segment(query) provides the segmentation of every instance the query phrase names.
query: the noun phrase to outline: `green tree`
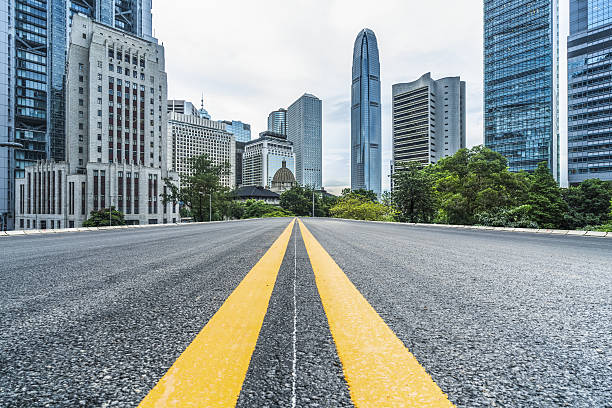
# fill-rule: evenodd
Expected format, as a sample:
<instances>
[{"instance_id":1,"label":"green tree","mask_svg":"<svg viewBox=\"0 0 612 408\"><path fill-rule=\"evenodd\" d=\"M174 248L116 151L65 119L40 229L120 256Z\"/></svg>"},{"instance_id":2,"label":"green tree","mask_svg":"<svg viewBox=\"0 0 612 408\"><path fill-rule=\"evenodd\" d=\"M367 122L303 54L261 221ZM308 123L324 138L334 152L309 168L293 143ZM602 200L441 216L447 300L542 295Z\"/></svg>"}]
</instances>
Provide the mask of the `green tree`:
<instances>
[{"instance_id":1,"label":"green tree","mask_svg":"<svg viewBox=\"0 0 612 408\"><path fill-rule=\"evenodd\" d=\"M577 185L562 190L562 195L568 206L568 211L565 216L565 221L569 228L573 229L580 228L590 225L600 225L608 223L611 218L608 212L612 198L612 183L603 181L599 179L588 179Z\"/></svg>"},{"instance_id":2,"label":"green tree","mask_svg":"<svg viewBox=\"0 0 612 408\"><path fill-rule=\"evenodd\" d=\"M568 210L568 206L562 195L561 190L549 170L546 163L542 161L530 177L530 185L527 202L532 207L529 213L530 219L537 223L540 228L563 228L565 225L565 215Z\"/></svg>"},{"instance_id":3,"label":"green tree","mask_svg":"<svg viewBox=\"0 0 612 408\"><path fill-rule=\"evenodd\" d=\"M456 224L474 224L477 214L484 212L492 212L515 207L525 203L529 186L528 174L524 173L513 173L508 171L507 160L500 154L482 146L477 146L471 149L461 149L454 155L442 159L430 169L435 179L435 188L440 207L436 215L436 222Z\"/></svg>"},{"instance_id":4,"label":"green tree","mask_svg":"<svg viewBox=\"0 0 612 408\"><path fill-rule=\"evenodd\" d=\"M312 216L313 198L313 189L309 187L294 186L293 188L282 193L280 197L280 206L284 209L298 216ZM314 190L314 198L315 216L320 217L329 217L329 210L335 202L336 198L319 191Z\"/></svg>"},{"instance_id":5,"label":"green tree","mask_svg":"<svg viewBox=\"0 0 612 408\"><path fill-rule=\"evenodd\" d=\"M393 209L382 204L373 202L367 199L361 199L348 196L339 199L330 210L331 215L336 218L355 219L359 220L382 221L393 221L395 213Z\"/></svg>"},{"instance_id":6,"label":"green tree","mask_svg":"<svg viewBox=\"0 0 612 408\"><path fill-rule=\"evenodd\" d=\"M211 218L214 220L219 220L227 218L228 202L230 200L229 189L221 184L222 177L230 174L231 166L227 162L221 165L217 165L211 160L207 154L204 154L190 159L192 174L181 176L180 189L172 180L164 179L168 193L162 195L162 199L164 203L171 202L177 202L189 208L192 216L196 222L207 221Z\"/></svg>"},{"instance_id":7,"label":"green tree","mask_svg":"<svg viewBox=\"0 0 612 408\"><path fill-rule=\"evenodd\" d=\"M402 165L401 170L397 171L393 175L394 188L392 194L392 200L393 204L398 211L397 217L399 221L407 222L431 222L437 210L434 187L434 179L430 172L424 169L420 163L416 162L407 162Z\"/></svg>"},{"instance_id":8,"label":"green tree","mask_svg":"<svg viewBox=\"0 0 612 408\"><path fill-rule=\"evenodd\" d=\"M96 227L121 225L125 225L124 213L116 210L114 206L110 208L110 214L108 208L105 208L98 211L91 211L88 219L83 222L83 227Z\"/></svg>"},{"instance_id":9,"label":"green tree","mask_svg":"<svg viewBox=\"0 0 612 408\"><path fill-rule=\"evenodd\" d=\"M352 190L350 188L346 188L342 190L341 197L349 197L363 199L373 202L378 202L378 197L373 191L369 190L362 189Z\"/></svg>"},{"instance_id":10,"label":"green tree","mask_svg":"<svg viewBox=\"0 0 612 408\"><path fill-rule=\"evenodd\" d=\"M307 216L312 214L312 190L299 186L295 186L280 195L280 206L284 209L298 216Z\"/></svg>"},{"instance_id":11,"label":"green tree","mask_svg":"<svg viewBox=\"0 0 612 408\"><path fill-rule=\"evenodd\" d=\"M266 203L261 200L251 200L246 201L244 205L244 218L255 218L278 217L285 217L294 216L291 212L274 205Z\"/></svg>"}]
</instances>

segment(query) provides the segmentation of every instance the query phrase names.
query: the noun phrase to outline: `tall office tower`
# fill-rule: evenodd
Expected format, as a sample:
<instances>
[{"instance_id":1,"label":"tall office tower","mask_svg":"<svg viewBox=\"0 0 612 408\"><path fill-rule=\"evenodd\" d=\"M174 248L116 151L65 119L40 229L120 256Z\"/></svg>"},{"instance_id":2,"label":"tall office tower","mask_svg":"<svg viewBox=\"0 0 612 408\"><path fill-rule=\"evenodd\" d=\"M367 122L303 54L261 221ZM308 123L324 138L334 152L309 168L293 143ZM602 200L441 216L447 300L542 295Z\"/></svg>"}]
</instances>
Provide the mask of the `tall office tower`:
<instances>
[{"instance_id":1,"label":"tall office tower","mask_svg":"<svg viewBox=\"0 0 612 408\"><path fill-rule=\"evenodd\" d=\"M437 80L431 79L431 73L426 73L417 80L409 83L393 84L392 89L393 106L392 119L392 140L393 171L401 171L403 162L415 161L425 164L436 163L439 159L453 154L466 146L465 82L458 77L448 77Z\"/></svg>"},{"instance_id":2,"label":"tall office tower","mask_svg":"<svg viewBox=\"0 0 612 408\"><path fill-rule=\"evenodd\" d=\"M286 136L278 133L268 131L260 133L259 138L251 141L245 144L243 157L242 186L258 186L267 188L271 188L273 178L277 171L283 167L287 167L295 175L295 154L293 150L293 143L287 140Z\"/></svg>"},{"instance_id":3,"label":"tall office tower","mask_svg":"<svg viewBox=\"0 0 612 408\"><path fill-rule=\"evenodd\" d=\"M279 109L270 113L268 117L268 131L284 135L287 135L287 110L283 108L279 108Z\"/></svg>"},{"instance_id":4,"label":"tall office tower","mask_svg":"<svg viewBox=\"0 0 612 408\"><path fill-rule=\"evenodd\" d=\"M240 121L236 121L232 120L233 121L219 121L224 124L227 131L231 133L235 136L236 142L247 142L251 140L251 128L250 124L247 124Z\"/></svg>"},{"instance_id":5,"label":"tall office tower","mask_svg":"<svg viewBox=\"0 0 612 408\"><path fill-rule=\"evenodd\" d=\"M245 147L247 142L236 141L235 144L235 185L237 189L243 185L243 158Z\"/></svg>"},{"instance_id":6,"label":"tall office tower","mask_svg":"<svg viewBox=\"0 0 612 408\"><path fill-rule=\"evenodd\" d=\"M71 16L78 13L83 14L106 25L111 26L128 33L145 39L151 41L156 41L152 36L152 0L123 0L119 1L111 0L64 0L68 5Z\"/></svg>"},{"instance_id":7,"label":"tall office tower","mask_svg":"<svg viewBox=\"0 0 612 408\"><path fill-rule=\"evenodd\" d=\"M558 79L558 0L484 0L484 132L485 146L507 157L510 171L533 171L540 162L546 162L555 179L559 180Z\"/></svg>"},{"instance_id":8,"label":"tall office tower","mask_svg":"<svg viewBox=\"0 0 612 408\"><path fill-rule=\"evenodd\" d=\"M235 175L236 167L235 154L236 148L234 135L226 131L224 123L208 120L198 116L182 114L171 112L168 119L168 137L172 139L169 146L171 160L170 167L182 176L192 175L191 159L206 153L210 160L217 165L230 164L230 173L222 176L220 182L231 189L235 188Z\"/></svg>"},{"instance_id":9,"label":"tall office tower","mask_svg":"<svg viewBox=\"0 0 612 408\"><path fill-rule=\"evenodd\" d=\"M295 176L298 184L316 189L322 189L322 101L314 95L309 94L305 94L290 105L287 111L287 139L293 143L296 158L295 169Z\"/></svg>"},{"instance_id":10,"label":"tall office tower","mask_svg":"<svg viewBox=\"0 0 612 408\"><path fill-rule=\"evenodd\" d=\"M66 121L67 137L65 162L40 162L25 169L25 177L17 180L16 209L18 228L54 228L80 226L91 212L112 206L124 213L127 222L137 224L174 222L178 217L178 206L160 201L165 188L164 182L166 178L178 180L178 175L168 170L167 111L167 83L163 46L96 22L80 15L74 15L71 30L66 79Z\"/></svg>"},{"instance_id":11,"label":"tall office tower","mask_svg":"<svg viewBox=\"0 0 612 408\"><path fill-rule=\"evenodd\" d=\"M12 9L9 4L10 0L0 0L0 145L5 145L5 147L0 147L0 232L7 229L14 223L12 207L14 206L12 194L12 179L11 174L14 170L14 155L13 150L9 148L7 144L13 142L14 135L12 131L13 127L13 117L9 113L13 104L13 94L12 79L8 74L14 70L13 63L13 45L10 41L11 32L13 28L11 25L14 20L12 17Z\"/></svg>"},{"instance_id":12,"label":"tall office tower","mask_svg":"<svg viewBox=\"0 0 612 408\"><path fill-rule=\"evenodd\" d=\"M199 116L198 109L194 105L194 104L188 101L182 100L168 100L167 111L169 115L172 112L186 115Z\"/></svg>"},{"instance_id":13,"label":"tall office tower","mask_svg":"<svg viewBox=\"0 0 612 408\"><path fill-rule=\"evenodd\" d=\"M373 191L380 196L381 192L381 102L379 54L376 37L370 29L364 29L358 34L354 46L352 72L351 99L351 189L364 189Z\"/></svg>"},{"instance_id":14,"label":"tall office tower","mask_svg":"<svg viewBox=\"0 0 612 408\"><path fill-rule=\"evenodd\" d=\"M571 186L590 178L598 178L604 180L612 180L612 106L612 0L570 0L570 34L568 39L568 181Z\"/></svg>"},{"instance_id":15,"label":"tall office tower","mask_svg":"<svg viewBox=\"0 0 612 408\"><path fill-rule=\"evenodd\" d=\"M0 0L0 19L4 20L0 26L0 53L8 48L8 60L1 55L3 66L7 61L11 69L0 70L0 84L8 83L9 93L12 97L8 109L0 104L1 115L8 114L11 123L8 138L24 146L23 149L0 150L0 157L10 155L11 160L0 168L0 185L7 185L6 189L0 188L0 211L6 207L12 224L12 214L14 210L14 180L25 176L24 168L40 160L51 159L58 161L66 159L65 96L65 73L68 38L73 16L80 13L134 35L153 41L152 32L151 0Z\"/></svg>"}]
</instances>

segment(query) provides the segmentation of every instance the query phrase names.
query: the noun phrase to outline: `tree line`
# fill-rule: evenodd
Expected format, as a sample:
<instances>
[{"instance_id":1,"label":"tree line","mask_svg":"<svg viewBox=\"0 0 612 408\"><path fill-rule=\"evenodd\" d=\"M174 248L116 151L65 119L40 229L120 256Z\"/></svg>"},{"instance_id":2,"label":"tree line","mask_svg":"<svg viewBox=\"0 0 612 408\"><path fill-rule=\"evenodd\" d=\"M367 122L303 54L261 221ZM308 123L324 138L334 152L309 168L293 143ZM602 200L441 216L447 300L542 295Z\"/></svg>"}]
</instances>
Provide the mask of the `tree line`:
<instances>
[{"instance_id":1,"label":"tree line","mask_svg":"<svg viewBox=\"0 0 612 408\"><path fill-rule=\"evenodd\" d=\"M438 163L425 166L415 162L403 163L392 178L394 187L390 199L390 206L396 211L394 217L397 221L454 224L559 229L602 229L611 228L612 210L612 183L594 179L587 180L576 186L560 188L545 163L540 163L533 173L509 171L507 159L500 154L482 146L478 146L471 149L462 149L452 156L441 159Z\"/></svg>"},{"instance_id":2,"label":"tree line","mask_svg":"<svg viewBox=\"0 0 612 408\"><path fill-rule=\"evenodd\" d=\"M344 189L339 197L305 187L297 186L281 194L279 206L255 200L236 201L234 192L222 184L222 178L230 174L229 162L218 166L205 154L191 159L192 173L181 176L179 189L171 180L165 180L167 193L161 196L163 203L173 202L179 205L181 217L200 221L269 217L312 216L314 198L314 216L370 220L538 228L612 230L612 183L594 179L587 180L576 186L560 188L544 162L533 172L509 172L507 160L500 154L484 147L479 146L469 149L461 149L456 154L442 159L435 164L425 165L414 162L398 163L392 179L393 189L379 197L371 191ZM105 224L109 218L108 210L92 213L88 225ZM123 215L113 209L112 225L123 224Z\"/></svg>"}]
</instances>

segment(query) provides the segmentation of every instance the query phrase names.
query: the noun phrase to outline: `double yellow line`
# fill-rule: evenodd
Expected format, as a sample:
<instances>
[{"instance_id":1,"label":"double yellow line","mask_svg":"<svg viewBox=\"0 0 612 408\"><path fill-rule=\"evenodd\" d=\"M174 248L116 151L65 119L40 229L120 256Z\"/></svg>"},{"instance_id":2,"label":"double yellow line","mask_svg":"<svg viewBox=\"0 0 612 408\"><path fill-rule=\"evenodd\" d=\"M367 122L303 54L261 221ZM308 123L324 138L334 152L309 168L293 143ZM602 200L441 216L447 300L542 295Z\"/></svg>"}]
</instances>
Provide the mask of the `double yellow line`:
<instances>
[{"instance_id":1,"label":"double yellow line","mask_svg":"<svg viewBox=\"0 0 612 408\"><path fill-rule=\"evenodd\" d=\"M317 286L342 365L353 403L357 407L453 407L448 399L423 368L372 307L300 220L300 228L315 276ZM139 407L233 407L237 402L262 325L273 289L295 223L294 219L249 273L157 384L141 402Z\"/></svg>"}]
</instances>

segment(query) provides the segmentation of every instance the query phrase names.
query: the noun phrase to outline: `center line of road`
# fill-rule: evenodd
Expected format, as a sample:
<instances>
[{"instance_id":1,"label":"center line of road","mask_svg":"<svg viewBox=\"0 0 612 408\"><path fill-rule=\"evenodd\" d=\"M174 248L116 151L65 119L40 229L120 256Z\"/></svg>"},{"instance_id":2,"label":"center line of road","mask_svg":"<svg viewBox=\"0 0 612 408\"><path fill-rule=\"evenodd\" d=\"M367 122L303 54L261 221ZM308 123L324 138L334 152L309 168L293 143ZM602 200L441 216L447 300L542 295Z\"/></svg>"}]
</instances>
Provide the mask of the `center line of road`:
<instances>
[{"instance_id":1,"label":"center line of road","mask_svg":"<svg viewBox=\"0 0 612 408\"><path fill-rule=\"evenodd\" d=\"M454 407L447 397L409 351L357 289L342 270L305 226L303 222L299 220L300 229L315 276L315 280L337 350L353 402L357 408L410 407Z\"/></svg>"},{"instance_id":2,"label":"center line of road","mask_svg":"<svg viewBox=\"0 0 612 408\"><path fill-rule=\"evenodd\" d=\"M276 279L289 242L295 221L293 220L269 249L245 277L193 341L179 357L162 378L143 400L138 407L235 407L267 310Z\"/></svg>"},{"instance_id":3,"label":"center line of road","mask_svg":"<svg viewBox=\"0 0 612 408\"><path fill-rule=\"evenodd\" d=\"M294 265L293 288L293 335L292 339L293 347L292 374L292 408L296 408L296 386L297 374L296 370L297 362L297 299L296 291L297 271L297 229L294 233Z\"/></svg>"}]
</instances>

